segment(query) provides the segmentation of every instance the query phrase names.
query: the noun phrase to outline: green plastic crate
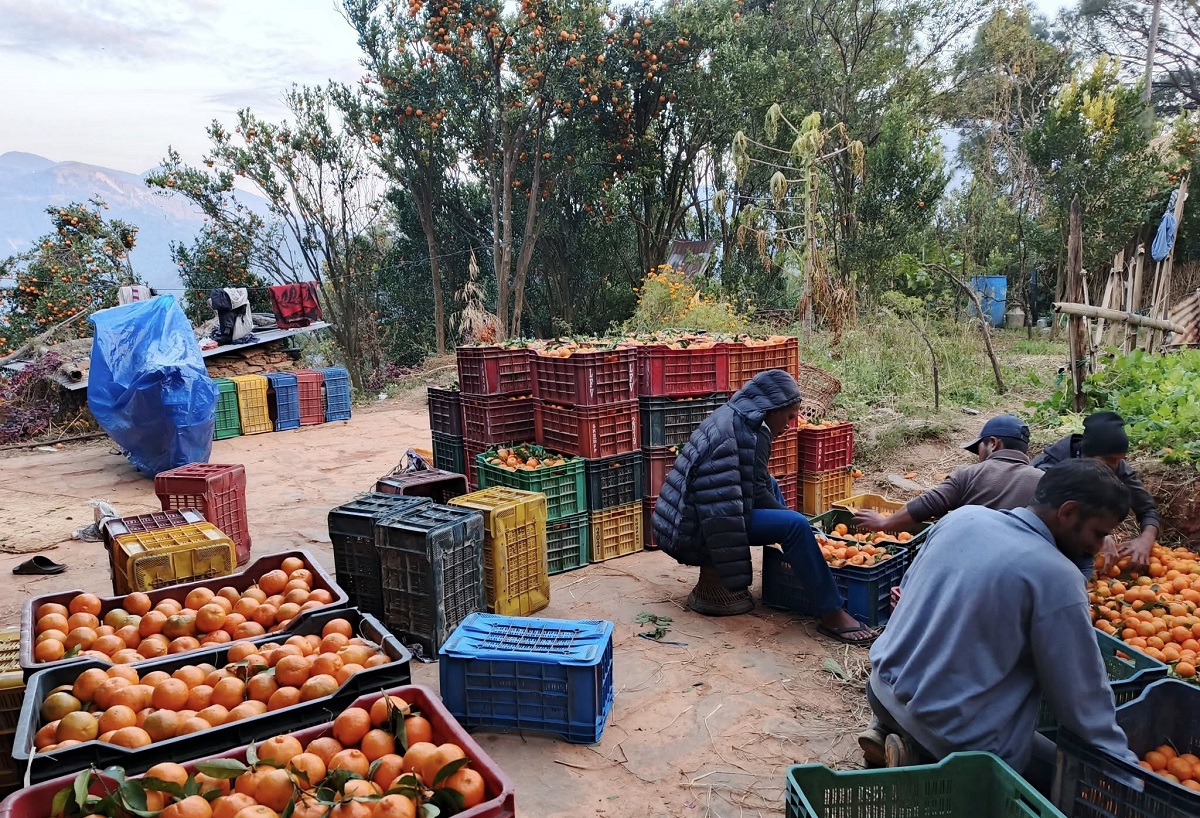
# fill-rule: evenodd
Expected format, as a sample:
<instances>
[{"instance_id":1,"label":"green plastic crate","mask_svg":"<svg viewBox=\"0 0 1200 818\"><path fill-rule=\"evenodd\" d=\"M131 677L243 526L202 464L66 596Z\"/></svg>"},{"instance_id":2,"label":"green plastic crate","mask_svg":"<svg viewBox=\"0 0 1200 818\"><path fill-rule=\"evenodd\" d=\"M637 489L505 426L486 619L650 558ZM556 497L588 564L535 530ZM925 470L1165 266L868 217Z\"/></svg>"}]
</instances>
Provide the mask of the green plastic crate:
<instances>
[{"instance_id":1,"label":"green plastic crate","mask_svg":"<svg viewBox=\"0 0 1200 818\"><path fill-rule=\"evenodd\" d=\"M1067 818L997 756L988 753L968 752L951 754L937 764L878 770L833 771L822 765L798 765L788 768L786 779L786 818Z\"/></svg>"},{"instance_id":2,"label":"green plastic crate","mask_svg":"<svg viewBox=\"0 0 1200 818\"><path fill-rule=\"evenodd\" d=\"M227 379L213 379L219 390L219 397L215 412L214 440L226 439L242 435L236 383Z\"/></svg>"},{"instance_id":3,"label":"green plastic crate","mask_svg":"<svg viewBox=\"0 0 1200 818\"><path fill-rule=\"evenodd\" d=\"M572 516L548 522L547 527L547 551L549 574L554 575L589 565L590 553L590 517L586 512Z\"/></svg>"},{"instance_id":4,"label":"green plastic crate","mask_svg":"<svg viewBox=\"0 0 1200 818\"><path fill-rule=\"evenodd\" d=\"M1169 675L1169 666L1125 644L1120 640L1095 629L1096 637L1116 702L1120 706L1138 697L1151 684ZM1057 732L1058 724L1048 704L1042 702L1036 730L1053 739Z\"/></svg>"},{"instance_id":5,"label":"green plastic crate","mask_svg":"<svg viewBox=\"0 0 1200 818\"><path fill-rule=\"evenodd\" d=\"M570 458L563 465L526 470L510 471L487 462L487 457L494 455L494 448L475 457L479 489L495 486L502 486L547 495L548 522L587 512L587 482L583 458Z\"/></svg>"}]
</instances>

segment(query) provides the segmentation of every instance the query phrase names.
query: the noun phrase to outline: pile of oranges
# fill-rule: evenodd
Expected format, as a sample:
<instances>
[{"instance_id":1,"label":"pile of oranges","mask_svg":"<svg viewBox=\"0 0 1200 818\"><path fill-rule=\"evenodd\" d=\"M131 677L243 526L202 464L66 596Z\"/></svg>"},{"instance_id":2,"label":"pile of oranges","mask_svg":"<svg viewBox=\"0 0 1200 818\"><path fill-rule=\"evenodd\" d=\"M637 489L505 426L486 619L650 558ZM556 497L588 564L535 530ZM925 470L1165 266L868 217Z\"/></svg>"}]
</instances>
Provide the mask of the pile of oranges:
<instances>
[{"instance_id":1,"label":"pile of oranges","mask_svg":"<svg viewBox=\"0 0 1200 818\"><path fill-rule=\"evenodd\" d=\"M1120 564L1112 569L1109 576L1097 578L1088 588L1095 627L1153 658L1171 665L1174 675L1189 681L1197 676L1197 663L1200 657L1200 561L1195 553L1183 548L1170 549L1155 543L1146 575L1127 574L1122 578Z\"/></svg>"},{"instance_id":2,"label":"pile of oranges","mask_svg":"<svg viewBox=\"0 0 1200 818\"><path fill-rule=\"evenodd\" d=\"M883 561L893 558L894 554L889 549L889 543L907 542L912 535L902 534L903 540L881 532L871 535L863 534L849 535L847 526L839 524L833 529L831 538L817 533L816 538L822 554L831 567L857 566L862 567L872 567Z\"/></svg>"},{"instance_id":3,"label":"pile of oranges","mask_svg":"<svg viewBox=\"0 0 1200 818\"><path fill-rule=\"evenodd\" d=\"M352 707L339 714L328 733L303 744L293 735L277 735L260 743L247 758L249 764L228 760L196 765L198 772L192 776L181 764L169 762L154 765L142 779L134 779L144 790L147 811L160 812L160 818L278 818L288 810L293 818L416 818L423 802L433 800L441 790L453 790L463 810L479 805L486 796L483 776L472 768L462 748L454 743L433 744L432 725L399 696L382 696L368 709ZM199 794L183 797L168 794L162 784ZM402 729L404 741L396 740Z\"/></svg>"},{"instance_id":4,"label":"pile of oranges","mask_svg":"<svg viewBox=\"0 0 1200 818\"><path fill-rule=\"evenodd\" d=\"M118 606L101 615L103 603L97 595L86 593L75 595L67 605L46 602L36 609L34 657L37 662L53 662L68 656L89 657L122 665L242 639L251 639L284 629L301 612L329 604L334 600L329 590L312 588L313 574L298 557L284 559L281 568L263 574L256 585L241 591L229 585L215 592L208 588L195 588L183 600L165 599L152 607L149 595L137 591L124 597Z\"/></svg>"},{"instance_id":5,"label":"pile of oranges","mask_svg":"<svg viewBox=\"0 0 1200 818\"><path fill-rule=\"evenodd\" d=\"M84 670L69 687L65 685L50 692L42 702L41 713L44 723L33 740L35 752L47 753L94 739L136 749L161 740L201 731L333 694L356 672L392 661L379 647L354 634L350 621L338 618L326 623L321 634L295 635L283 642L260 645L240 641L229 646L226 665L220 669L210 664L184 665L170 674L160 670L140 675L138 669L122 664Z\"/></svg>"},{"instance_id":6,"label":"pile of oranges","mask_svg":"<svg viewBox=\"0 0 1200 818\"><path fill-rule=\"evenodd\" d=\"M1192 754L1179 755L1173 747L1165 744L1149 752L1138 762L1141 767L1188 789L1200 792L1200 758Z\"/></svg>"}]
</instances>

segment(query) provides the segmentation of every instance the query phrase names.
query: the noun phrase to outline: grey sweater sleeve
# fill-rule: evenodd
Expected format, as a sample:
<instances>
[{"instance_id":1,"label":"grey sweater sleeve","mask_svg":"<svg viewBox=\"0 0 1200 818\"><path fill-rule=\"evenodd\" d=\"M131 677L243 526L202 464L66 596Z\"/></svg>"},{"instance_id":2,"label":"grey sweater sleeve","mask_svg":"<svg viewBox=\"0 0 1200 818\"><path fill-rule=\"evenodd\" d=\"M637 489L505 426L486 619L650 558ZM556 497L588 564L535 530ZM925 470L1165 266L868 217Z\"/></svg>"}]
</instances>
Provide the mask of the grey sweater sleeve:
<instances>
[{"instance_id":1,"label":"grey sweater sleeve","mask_svg":"<svg viewBox=\"0 0 1200 818\"><path fill-rule=\"evenodd\" d=\"M906 503L906 509L914 521L921 522L940 517L961 506L965 488L965 469L956 469L940 485Z\"/></svg>"},{"instance_id":2,"label":"grey sweater sleeve","mask_svg":"<svg viewBox=\"0 0 1200 818\"><path fill-rule=\"evenodd\" d=\"M1048 613L1044 613L1032 623L1031 647L1043 699L1048 702L1060 724L1087 744L1107 750L1134 763L1138 758L1129 750L1126 736L1116 722L1114 699L1085 602L1074 602Z\"/></svg>"},{"instance_id":3,"label":"grey sweater sleeve","mask_svg":"<svg viewBox=\"0 0 1200 818\"><path fill-rule=\"evenodd\" d=\"M787 510L785 506L780 504L776 498L770 483L769 462L772 446L772 435L765 425L757 431L756 454L754 472L754 486L753 509Z\"/></svg>"},{"instance_id":4,"label":"grey sweater sleeve","mask_svg":"<svg viewBox=\"0 0 1200 818\"><path fill-rule=\"evenodd\" d=\"M1117 475L1129 490L1131 497L1131 509L1134 513L1140 527L1154 526L1161 531L1162 527L1156 503L1153 497L1145 487L1137 472L1122 462L1122 468Z\"/></svg>"}]
</instances>

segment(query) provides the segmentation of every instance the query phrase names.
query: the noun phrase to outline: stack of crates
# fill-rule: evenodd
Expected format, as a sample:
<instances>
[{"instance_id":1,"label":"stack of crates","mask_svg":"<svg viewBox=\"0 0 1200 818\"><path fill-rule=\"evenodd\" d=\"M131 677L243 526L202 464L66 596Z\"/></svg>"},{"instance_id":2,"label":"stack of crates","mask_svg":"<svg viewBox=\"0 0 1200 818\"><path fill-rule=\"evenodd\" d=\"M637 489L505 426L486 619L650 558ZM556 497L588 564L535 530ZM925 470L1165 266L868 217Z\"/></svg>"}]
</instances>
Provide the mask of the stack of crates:
<instances>
[{"instance_id":1,"label":"stack of crates","mask_svg":"<svg viewBox=\"0 0 1200 818\"><path fill-rule=\"evenodd\" d=\"M568 357L555 357L543 351L531 351L530 357L536 403L536 441L550 450L583 458L575 510L589 513L588 560L594 563L642 550L642 493L636 479L640 474L638 395L638 350L632 348L576 351ZM572 543L580 536L581 519L559 520L554 532L560 553L562 540Z\"/></svg>"},{"instance_id":2,"label":"stack of crates","mask_svg":"<svg viewBox=\"0 0 1200 818\"><path fill-rule=\"evenodd\" d=\"M246 506L246 479L244 466L239 464L192 463L175 469L162 472L155 477L155 490L163 510L195 509L231 539L235 545L237 565L243 565L249 559L251 547Z\"/></svg>"},{"instance_id":3,"label":"stack of crates","mask_svg":"<svg viewBox=\"0 0 1200 818\"><path fill-rule=\"evenodd\" d=\"M317 370L322 376L324 399L324 414L326 422L341 420L349 420L351 416L351 396L348 370L341 367L328 367Z\"/></svg>"},{"instance_id":4,"label":"stack of crates","mask_svg":"<svg viewBox=\"0 0 1200 818\"><path fill-rule=\"evenodd\" d=\"M267 379L260 375L241 375L228 378L237 386L237 397L242 435L250 435L274 431L274 427L270 419L267 399L268 383Z\"/></svg>"},{"instance_id":5,"label":"stack of crates","mask_svg":"<svg viewBox=\"0 0 1200 818\"><path fill-rule=\"evenodd\" d=\"M800 495L798 510L811 517L829 510L833 505L850 497L853 489L852 463L853 459L853 424L845 422L813 424L804 424L797 430Z\"/></svg>"},{"instance_id":6,"label":"stack of crates","mask_svg":"<svg viewBox=\"0 0 1200 818\"><path fill-rule=\"evenodd\" d=\"M496 444L528 442L534 438L535 411L530 382L529 357L527 350L486 346L482 347L460 347L457 352L460 391L462 450L460 461L457 454L439 456L450 441L434 441L435 466L449 470L443 463L452 460L463 464L459 471L467 477L468 484L473 490L479 486L475 468L475 459L479 454Z\"/></svg>"},{"instance_id":7,"label":"stack of crates","mask_svg":"<svg viewBox=\"0 0 1200 818\"><path fill-rule=\"evenodd\" d=\"M100 528L110 567L110 577L115 595L119 595L117 563L114 548L116 537L129 534L137 534L194 523L205 522L203 515L195 509L173 510L168 510L118 518L109 518L102 522Z\"/></svg>"},{"instance_id":8,"label":"stack of crates","mask_svg":"<svg viewBox=\"0 0 1200 818\"><path fill-rule=\"evenodd\" d=\"M432 437L432 447L435 467L443 471L466 475L466 465L464 461L463 422L461 395L457 388L442 388L430 386L427 390L428 416Z\"/></svg>"},{"instance_id":9,"label":"stack of crates","mask_svg":"<svg viewBox=\"0 0 1200 818\"><path fill-rule=\"evenodd\" d=\"M211 523L199 522L135 533L120 534L113 538L112 557L113 586L116 594L121 596L137 591L152 591L171 586L233 574L236 564L236 550L233 541Z\"/></svg>"},{"instance_id":10,"label":"stack of crates","mask_svg":"<svg viewBox=\"0 0 1200 818\"><path fill-rule=\"evenodd\" d=\"M511 616L527 616L549 605L550 591L547 550L547 502L546 495L497 486L452 499L450 505L478 512L483 515L484 538L483 555L483 582L488 612Z\"/></svg>"},{"instance_id":11,"label":"stack of crates","mask_svg":"<svg viewBox=\"0 0 1200 818\"><path fill-rule=\"evenodd\" d=\"M238 399L238 387L233 381L226 378L220 378L213 380L219 391L219 396L215 412L215 421L213 439L217 441L242 435Z\"/></svg>"},{"instance_id":12,"label":"stack of crates","mask_svg":"<svg viewBox=\"0 0 1200 818\"><path fill-rule=\"evenodd\" d=\"M384 597L381 573L381 559L376 543L376 525L382 518L432 502L429 498L392 494L372 493L330 510L328 517L328 529L333 552L337 584L347 592L349 605L380 618L384 618Z\"/></svg>"}]
</instances>

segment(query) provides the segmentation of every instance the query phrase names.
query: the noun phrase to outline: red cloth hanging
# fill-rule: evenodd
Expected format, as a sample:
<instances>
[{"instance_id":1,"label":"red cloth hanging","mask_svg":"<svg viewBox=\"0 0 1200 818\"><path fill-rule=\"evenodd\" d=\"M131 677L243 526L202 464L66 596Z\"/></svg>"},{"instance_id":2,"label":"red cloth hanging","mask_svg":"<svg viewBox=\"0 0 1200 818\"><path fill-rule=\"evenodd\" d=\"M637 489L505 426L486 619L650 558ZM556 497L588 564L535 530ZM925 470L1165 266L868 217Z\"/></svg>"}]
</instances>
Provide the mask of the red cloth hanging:
<instances>
[{"instance_id":1,"label":"red cloth hanging","mask_svg":"<svg viewBox=\"0 0 1200 818\"><path fill-rule=\"evenodd\" d=\"M273 309L278 327L286 329L304 327L322 319L321 309L317 299L315 282L302 282L290 284L271 286L270 293Z\"/></svg>"}]
</instances>

